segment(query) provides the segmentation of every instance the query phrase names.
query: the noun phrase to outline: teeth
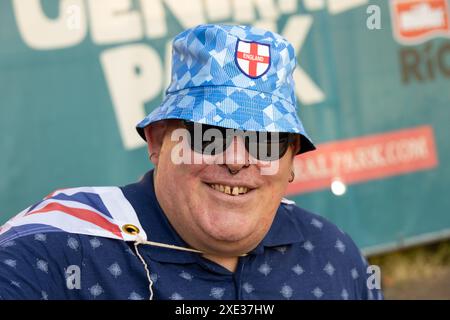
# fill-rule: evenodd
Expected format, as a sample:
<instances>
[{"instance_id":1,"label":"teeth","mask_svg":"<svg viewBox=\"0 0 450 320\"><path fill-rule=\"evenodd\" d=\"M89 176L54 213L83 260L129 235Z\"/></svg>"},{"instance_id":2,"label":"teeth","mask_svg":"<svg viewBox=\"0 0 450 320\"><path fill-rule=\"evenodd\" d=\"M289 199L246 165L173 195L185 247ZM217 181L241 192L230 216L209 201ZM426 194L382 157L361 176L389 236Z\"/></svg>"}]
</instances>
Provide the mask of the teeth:
<instances>
[{"instance_id":1,"label":"teeth","mask_svg":"<svg viewBox=\"0 0 450 320\"><path fill-rule=\"evenodd\" d=\"M223 185L219 184L211 184L210 187L216 190L226 194L236 196L240 194L245 194L250 190L246 187L232 186Z\"/></svg>"}]
</instances>

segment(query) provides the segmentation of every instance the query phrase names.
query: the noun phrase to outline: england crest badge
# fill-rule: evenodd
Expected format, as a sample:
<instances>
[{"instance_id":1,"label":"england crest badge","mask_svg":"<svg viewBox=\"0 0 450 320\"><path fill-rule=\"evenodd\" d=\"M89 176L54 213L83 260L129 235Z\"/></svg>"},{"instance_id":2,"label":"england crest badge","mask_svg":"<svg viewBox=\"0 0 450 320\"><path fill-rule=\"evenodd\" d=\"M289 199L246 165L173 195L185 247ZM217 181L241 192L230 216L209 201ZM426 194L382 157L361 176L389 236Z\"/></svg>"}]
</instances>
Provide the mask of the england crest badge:
<instances>
[{"instance_id":1,"label":"england crest badge","mask_svg":"<svg viewBox=\"0 0 450 320\"><path fill-rule=\"evenodd\" d=\"M246 75L251 78L258 78L265 74L269 69L271 61L270 52L270 45L256 42L249 42L241 40L238 40L236 47L236 54L235 52L236 63L239 69Z\"/></svg>"}]
</instances>

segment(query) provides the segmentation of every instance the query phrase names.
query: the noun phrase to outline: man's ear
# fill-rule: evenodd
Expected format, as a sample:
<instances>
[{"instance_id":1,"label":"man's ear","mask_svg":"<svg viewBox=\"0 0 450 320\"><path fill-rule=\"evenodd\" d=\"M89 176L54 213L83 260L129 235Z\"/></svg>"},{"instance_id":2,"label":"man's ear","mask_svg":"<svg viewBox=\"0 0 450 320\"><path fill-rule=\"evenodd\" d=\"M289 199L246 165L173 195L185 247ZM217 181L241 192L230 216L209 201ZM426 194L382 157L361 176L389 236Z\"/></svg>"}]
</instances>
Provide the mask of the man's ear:
<instances>
[{"instance_id":1,"label":"man's ear","mask_svg":"<svg viewBox=\"0 0 450 320\"><path fill-rule=\"evenodd\" d=\"M293 143L292 142L293 148L293 156L294 158L301 149L301 139L299 135L296 135L296 137Z\"/></svg>"},{"instance_id":2,"label":"man's ear","mask_svg":"<svg viewBox=\"0 0 450 320\"><path fill-rule=\"evenodd\" d=\"M148 126L144 130L145 135L149 154L151 160L155 166L157 165L159 160L159 156L166 131L167 127L167 122L163 120L154 123Z\"/></svg>"}]
</instances>

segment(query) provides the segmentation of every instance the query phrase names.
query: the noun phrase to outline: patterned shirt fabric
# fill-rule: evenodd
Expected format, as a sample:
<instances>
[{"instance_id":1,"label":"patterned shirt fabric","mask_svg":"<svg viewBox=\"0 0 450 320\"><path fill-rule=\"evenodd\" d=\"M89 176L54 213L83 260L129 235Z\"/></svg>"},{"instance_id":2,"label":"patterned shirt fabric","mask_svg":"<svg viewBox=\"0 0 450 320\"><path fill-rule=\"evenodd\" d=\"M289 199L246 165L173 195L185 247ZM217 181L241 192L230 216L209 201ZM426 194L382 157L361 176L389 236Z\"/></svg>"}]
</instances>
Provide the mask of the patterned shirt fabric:
<instances>
[{"instance_id":1,"label":"patterned shirt fabric","mask_svg":"<svg viewBox=\"0 0 450 320\"><path fill-rule=\"evenodd\" d=\"M247 255L239 258L238 266L234 273L196 253L141 244L137 246L139 253L147 266L152 284L153 299L191 300L202 299L244 300L317 299L383 299L381 291L376 289L368 289L367 280L369 275L367 262L348 235L323 218L291 204L281 203L271 228L259 245ZM0 241L0 299L130 299L134 300L149 299L150 293L148 276L144 265L137 253L133 242L60 231L25 235L10 241ZM141 181L121 188L125 196L134 208L149 240L184 247L188 247L171 226L159 205L154 192L153 181L153 171L149 171ZM79 283L71 276L79 269Z\"/></svg>"}]
</instances>

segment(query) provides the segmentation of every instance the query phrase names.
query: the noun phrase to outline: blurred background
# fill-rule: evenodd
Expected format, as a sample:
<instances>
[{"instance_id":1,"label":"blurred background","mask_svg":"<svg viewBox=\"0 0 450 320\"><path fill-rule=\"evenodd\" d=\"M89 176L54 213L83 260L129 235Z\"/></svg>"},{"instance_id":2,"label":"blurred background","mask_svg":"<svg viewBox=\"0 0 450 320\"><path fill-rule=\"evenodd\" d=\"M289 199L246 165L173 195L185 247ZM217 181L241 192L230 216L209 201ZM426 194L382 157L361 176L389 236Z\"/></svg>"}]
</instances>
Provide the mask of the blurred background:
<instances>
[{"instance_id":1,"label":"blurred background","mask_svg":"<svg viewBox=\"0 0 450 320\"><path fill-rule=\"evenodd\" d=\"M184 29L203 23L249 24L280 33L292 42L298 57L298 67L295 74L299 113L308 132L318 147L317 151L295 158L296 180L290 185L287 195L301 207L325 216L351 235L371 263L381 266L383 288L387 299L450 299L450 167L449 127L450 123L450 13L449 0L74 0L0 0L0 224L57 188L93 185L123 185L138 180L150 167L145 147L133 126L160 103L170 78L170 43L173 37Z\"/></svg>"}]
</instances>

